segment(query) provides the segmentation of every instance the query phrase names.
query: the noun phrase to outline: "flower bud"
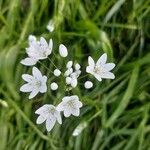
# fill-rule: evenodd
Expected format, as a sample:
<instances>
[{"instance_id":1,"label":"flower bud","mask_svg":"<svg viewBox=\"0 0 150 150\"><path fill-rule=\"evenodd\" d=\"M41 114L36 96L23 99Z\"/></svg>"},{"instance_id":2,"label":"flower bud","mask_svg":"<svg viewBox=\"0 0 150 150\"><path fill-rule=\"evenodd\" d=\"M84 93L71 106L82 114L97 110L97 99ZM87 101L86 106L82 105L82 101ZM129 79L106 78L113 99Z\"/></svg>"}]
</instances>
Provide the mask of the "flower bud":
<instances>
[{"instance_id":1,"label":"flower bud","mask_svg":"<svg viewBox=\"0 0 150 150\"><path fill-rule=\"evenodd\" d=\"M86 81L84 85L86 89L89 89L93 87L93 83L90 81Z\"/></svg>"},{"instance_id":2,"label":"flower bud","mask_svg":"<svg viewBox=\"0 0 150 150\"><path fill-rule=\"evenodd\" d=\"M54 71L54 75L58 77L59 75L60 77L61 71L59 69L55 69Z\"/></svg>"},{"instance_id":3,"label":"flower bud","mask_svg":"<svg viewBox=\"0 0 150 150\"><path fill-rule=\"evenodd\" d=\"M58 88L58 87L57 83L53 82L52 84L51 82L51 90L57 90Z\"/></svg>"},{"instance_id":4,"label":"flower bud","mask_svg":"<svg viewBox=\"0 0 150 150\"><path fill-rule=\"evenodd\" d=\"M68 55L68 52L66 47L62 44L60 44L59 48L59 52L60 56L65 57Z\"/></svg>"}]
</instances>

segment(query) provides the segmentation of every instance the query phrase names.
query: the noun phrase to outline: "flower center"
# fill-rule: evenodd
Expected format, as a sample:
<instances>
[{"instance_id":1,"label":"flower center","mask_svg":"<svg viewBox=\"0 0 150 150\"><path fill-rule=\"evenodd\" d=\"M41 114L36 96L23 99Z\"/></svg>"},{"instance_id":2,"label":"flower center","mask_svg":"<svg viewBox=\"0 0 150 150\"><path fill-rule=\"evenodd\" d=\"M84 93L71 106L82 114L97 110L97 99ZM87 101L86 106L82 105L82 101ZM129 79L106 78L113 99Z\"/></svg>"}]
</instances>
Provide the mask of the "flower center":
<instances>
[{"instance_id":1,"label":"flower center","mask_svg":"<svg viewBox=\"0 0 150 150\"><path fill-rule=\"evenodd\" d=\"M69 101L68 104L69 107L74 108L75 108L74 103L73 101Z\"/></svg>"},{"instance_id":2,"label":"flower center","mask_svg":"<svg viewBox=\"0 0 150 150\"><path fill-rule=\"evenodd\" d=\"M98 74L100 74L102 72L102 68L99 66L95 66L94 68L94 72Z\"/></svg>"}]
</instances>

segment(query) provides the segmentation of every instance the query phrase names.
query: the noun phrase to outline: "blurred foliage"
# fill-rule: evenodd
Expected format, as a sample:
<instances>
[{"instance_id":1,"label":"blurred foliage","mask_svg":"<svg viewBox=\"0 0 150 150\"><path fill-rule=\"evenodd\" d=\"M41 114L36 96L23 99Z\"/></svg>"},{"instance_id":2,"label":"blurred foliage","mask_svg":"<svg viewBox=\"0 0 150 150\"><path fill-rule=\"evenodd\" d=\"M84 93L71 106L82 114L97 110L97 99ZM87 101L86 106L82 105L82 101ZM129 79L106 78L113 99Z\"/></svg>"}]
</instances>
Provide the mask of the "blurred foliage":
<instances>
[{"instance_id":1,"label":"blurred foliage","mask_svg":"<svg viewBox=\"0 0 150 150\"><path fill-rule=\"evenodd\" d=\"M84 150L150 150L150 61L150 0L0 0L0 138L0 150L41 150L45 149ZM31 72L31 67L27 67L23 66L19 63L21 59L25 57L25 47L27 47L27 39L29 34L35 34L37 37L44 36L47 40L52 37L54 41L54 51L58 58L55 63L62 69L67 60L74 59L83 64L83 71L87 63L87 57L90 55L96 59L104 52L108 54L109 60L114 61L117 65L114 71L116 78L115 80L104 80L101 82L94 81L95 88L91 91L87 91L81 86L75 89L72 93L77 93L84 104L79 118L73 117L63 119L64 122L62 126L56 125L51 133L46 133L44 125L39 126L35 125L35 121L36 117L34 113L36 109L45 103L55 103L63 97L64 91L60 87L58 93L54 93L49 90L45 95L39 94L34 100L28 101L28 94L23 94L18 91L23 82L20 75ZM70 58L63 59L58 56L58 44L63 43L67 46L70 53ZM55 23L55 32L49 33L46 26L50 19L53 19ZM54 80L50 72L41 67L37 64L43 74L47 74L50 78L50 81ZM72 134L76 127L82 128L81 132L77 137L73 137ZM53 69L53 66L48 61L41 61L48 67ZM58 85L62 87L63 82Z\"/></svg>"}]
</instances>

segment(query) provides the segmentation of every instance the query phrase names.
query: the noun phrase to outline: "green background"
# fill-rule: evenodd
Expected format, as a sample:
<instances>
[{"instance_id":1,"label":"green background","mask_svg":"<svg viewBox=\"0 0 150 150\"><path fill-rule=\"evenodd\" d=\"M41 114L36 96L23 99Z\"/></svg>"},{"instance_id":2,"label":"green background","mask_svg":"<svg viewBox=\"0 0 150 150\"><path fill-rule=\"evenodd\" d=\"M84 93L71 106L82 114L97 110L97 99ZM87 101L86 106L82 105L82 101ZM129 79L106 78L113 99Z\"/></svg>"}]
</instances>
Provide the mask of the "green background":
<instances>
[{"instance_id":1,"label":"green background","mask_svg":"<svg viewBox=\"0 0 150 150\"><path fill-rule=\"evenodd\" d=\"M50 149L67 150L150 150L150 0L54 0L0 0L0 150L46 150ZM32 67L27 67L20 64L20 60L26 57L25 50L28 43L28 37L31 33L38 37L43 36L48 40L53 37L55 57L50 56L53 61L61 70L65 69L64 65L69 60L74 60L82 65L82 71L84 71L87 64L87 58L90 54L96 61L105 51L108 55L108 61L117 64L113 72L116 76L115 80L104 80L100 82L93 78L89 77L94 84L93 90L88 91L84 89L83 84L86 78L82 80L77 88L73 90L73 94L78 94L84 106L81 110L80 117L63 118L63 126L57 124L49 134L45 131L45 125L36 125L35 122L37 117L34 113L36 109L46 103L51 104L57 104L65 94L62 81L64 79L55 79L51 73L39 64L35 65L41 70L41 72L49 77L49 86L52 80L56 80L59 84L59 88L57 92L50 92L50 88L46 94L39 94L32 100L28 100L28 94L19 93L19 87L25 83L21 78L22 73L31 73ZM68 49L69 57L65 59L61 58L58 54L58 47L60 43L65 44ZM51 33L45 28L51 18L55 23L55 30ZM81 133L76 137L71 135L79 124L82 129ZM54 69L52 65L47 59L40 62L46 65L50 70Z\"/></svg>"}]
</instances>

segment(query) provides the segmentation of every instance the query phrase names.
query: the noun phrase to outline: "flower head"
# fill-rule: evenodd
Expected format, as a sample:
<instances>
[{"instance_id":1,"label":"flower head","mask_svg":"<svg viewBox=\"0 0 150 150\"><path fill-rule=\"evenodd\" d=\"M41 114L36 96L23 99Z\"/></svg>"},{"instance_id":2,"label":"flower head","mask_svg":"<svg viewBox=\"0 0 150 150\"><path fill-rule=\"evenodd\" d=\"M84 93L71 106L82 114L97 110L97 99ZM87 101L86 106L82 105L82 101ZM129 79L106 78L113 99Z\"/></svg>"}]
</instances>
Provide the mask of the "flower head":
<instances>
[{"instance_id":1,"label":"flower head","mask_svg":"<svg viewBox=\"0 0 150 150\"><path fill-rule=\"evenodd\" d=\"M105 52L98 60L96 63L94 62L93 58L89 56L88 60L89 66L86 67L86 72L91 74L95 76L95 77L98 81L102 81L102 78L109 79L113 79L115 78L114 74L110 72L115 66L115 64L113 63L106 63L107 59L107 55Z\"/></svg>"},{"instance_id":2,"label":"flower head","mask_svg":"<svg viewBox=\"0 0 150 150\"><path fill-rule=\"evenodd\" d=\"M59 111L63 111L64 112L64 116L67 117L69 117L71 114L75 116L79 116L80 112L80 107L81 109L82 105L81 101L79 101L79 97L76 95L72 95L74 96L65 96L62 100L62 102L55 108Z\"/></svg>"},{"instance_id":3,"label":"flower head","mask_svg":"<svg viewBox=\"0 0 150 150\"><path fill-rule=\"evenodd\" d=\"M41 72L37 69L39 68L33 67L32 72L33 76L28 74L23 74L22 77L26 82L29 82L25 84L20 88L20 91L25 92L31 92L29 96L29 100L30 99L36 96L39 92L41 93L45 93L47 91L47 87L46 82L47 82L47 78L46 76L42 76Z\"/></svg>"},{"instance_id":4,"label":"flower head","mask_svg":"<svg viewBox=\"0 0 150 150\"><path fill-rule=\"evenodd\" d=\"M40 116L38 117L36 123L38 124L42 124L45 120L46 122L46 127L47 131L50 131L54 126L56 122L56 119L60 125L61 123L62 125L62 121L61 116L59 111L57 111L55 106L46 104L44 105L34 112Z\"/></svg>"},{"instance_id":5,"label":"flower head","mask_svg":"<svg viewBox=\"0 0 150 150\"><path fill-rule=\"evenodd\" d=\"M52 52L53 42L51 38L49 42L49 45L46 41L42 36L38 42L35 36L31 36L30 34L29 39L29 46L30 47L26 48L26 52L28 55L29 56L21 61L22 64L27 66L31 66L36 64L38 60L46 59L51 53Z\"/></svg>"}]
</instances>

